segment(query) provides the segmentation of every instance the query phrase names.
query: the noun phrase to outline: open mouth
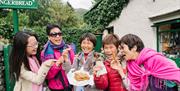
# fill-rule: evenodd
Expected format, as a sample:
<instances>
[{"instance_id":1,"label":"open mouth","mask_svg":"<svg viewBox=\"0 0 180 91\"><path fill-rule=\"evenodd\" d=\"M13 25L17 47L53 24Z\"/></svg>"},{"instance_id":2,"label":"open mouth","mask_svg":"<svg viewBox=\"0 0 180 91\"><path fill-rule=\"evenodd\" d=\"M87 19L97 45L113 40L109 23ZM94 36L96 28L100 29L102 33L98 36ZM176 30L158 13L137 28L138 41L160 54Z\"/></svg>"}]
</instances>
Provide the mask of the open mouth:
<instances>
[{"instance_id":1,"label":"open mouth","mask_svg":"<svg viewBox=\"0 0 180 91\"><path fill-rule=\"evenodd\" d=\"M118 56L122 59L125 59L125 55L126 57L125 53L122 53Z\"/></svg>"},{"instance_id":2,"label":"open mouth","mask_svg":"<svg viewBox=\"0 0 180 91\"><path fill-rule=\"evenodd\" d=\"M81 49L85 50L83 51L88 51L92 49L89 47L85 47Z\"/></svg>"},{"instance_id":3,"label":"open mouth","mask_svg":"<svg viewBox=\"0 0 180 91\"><path fill-rule=\"evenodd\" d=\"M125 53L123 56L122 54L122 59L125 59L125 55L126 57Z\"/></svg>"},{"instance_id":4,"label":"open mouth","mask_svg":"<svg viewBox=\"0 0 180 91\"><path fill-rule=\"evenodd\" d=\"M121 60L125 60L125 54L121 55L123 54L119 55L118 54L118 58Z\"/></svg>"},{"instance_id":5,"label":"open mouth","mask_svg":"<svg viewBox=\"0 0 180 91\"><path fill-rule=\"evenodd\" d=\"M55 40L55 42L59 43L61 41L59 40Z\"/></svg>"},{"instance_id":6,"label":"open mouth","mask_svg":"<svg viewBox=\"0 0 180 91\"><path fill-rule=\"evenodd\" d=\"M109 59L113 59L113 55L111 54L106 54L106 58Z\"/></svg>"},{"instance_id":7,"label":"open mouth","mask_svg":"<svg viewBox=\"0 0 180 91\"><path fill-rule=\"evenodd\" d=\"M89 51L89 49L85 48L82 49L85 51Z\"/></svg>"},{"instance_id":8,"label":"open mouth","mask_svg":"<svg viewBox=\"0 0 180 91\"><path fill-rule=\"evenodd\" d=\"M33 50L34 53L38 52L36 51L38 50Z\"/></svg>"}]
</instances>

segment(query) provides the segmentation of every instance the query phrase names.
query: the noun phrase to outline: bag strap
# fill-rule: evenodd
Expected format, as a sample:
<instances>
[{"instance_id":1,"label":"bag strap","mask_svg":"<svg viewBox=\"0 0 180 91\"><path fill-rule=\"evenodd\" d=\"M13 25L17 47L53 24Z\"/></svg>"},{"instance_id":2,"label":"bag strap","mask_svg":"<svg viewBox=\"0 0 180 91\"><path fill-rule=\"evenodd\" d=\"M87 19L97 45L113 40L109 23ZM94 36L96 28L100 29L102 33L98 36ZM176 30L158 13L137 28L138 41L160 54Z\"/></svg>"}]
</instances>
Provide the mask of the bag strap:
<instances>
[{"instance_id":1,"label":"bag strap","mask_svg":"<svg viewBox=\"0 0 180 91\"><path fill-rule=\"evenodd\" d=\"M66 87L64 79L60 70L58 74L59 76L61 81L64 88L65 90ZM69 84L68 83L68 85L69 85Z\"/></svg>"}]
</instances>

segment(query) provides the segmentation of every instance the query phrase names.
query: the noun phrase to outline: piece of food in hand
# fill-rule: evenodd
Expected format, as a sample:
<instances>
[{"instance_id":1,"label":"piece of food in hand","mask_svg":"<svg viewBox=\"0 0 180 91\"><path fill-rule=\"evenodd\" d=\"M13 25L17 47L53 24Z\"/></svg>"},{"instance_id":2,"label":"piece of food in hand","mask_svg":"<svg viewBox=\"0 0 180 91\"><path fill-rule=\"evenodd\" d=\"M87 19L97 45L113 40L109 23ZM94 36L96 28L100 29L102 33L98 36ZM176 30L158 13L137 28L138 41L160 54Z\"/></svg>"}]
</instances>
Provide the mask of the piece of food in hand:
<instances>
[{"instance_id":1,"label":"piece of food in hand","mask_svg":"<svg viewBox=\"0 0 180 91\"><path fill-rule=\"evenodd\" d=\"M116 61L116 57L114 52L112 52L112 56L114 61Z\"/></svg>"},{"instance_id":2,"label":"piece of food in hand","mask_svg":"<svg viewBox=\"0 0 180 91\"><path fill-rule=\"evenodd\" d=\"M79 72L75 72L75 77L74 75L75 80L79 81L83 81L88 80L90 79L89 75L87 73Z\"/></svg>"}]
</instances>

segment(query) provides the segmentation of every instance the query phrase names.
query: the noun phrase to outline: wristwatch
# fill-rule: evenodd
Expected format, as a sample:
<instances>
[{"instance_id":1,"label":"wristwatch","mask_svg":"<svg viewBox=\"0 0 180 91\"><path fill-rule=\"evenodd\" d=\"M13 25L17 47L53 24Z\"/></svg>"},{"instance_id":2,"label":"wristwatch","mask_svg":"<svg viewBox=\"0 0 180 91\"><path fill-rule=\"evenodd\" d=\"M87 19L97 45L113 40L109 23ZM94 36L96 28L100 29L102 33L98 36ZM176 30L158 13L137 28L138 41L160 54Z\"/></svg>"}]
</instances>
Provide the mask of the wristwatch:
<instances>
[{"instance_id":1,"label":"wristwatch","mask_svg":"<svg viewBox=\"0 0 180 91\"><path fill-rule=\"evenodd\" d=\"M121 78L123 79L121 80L125 80L126 78L126 76L125 76Z\"/></svg>"}]
</instances>

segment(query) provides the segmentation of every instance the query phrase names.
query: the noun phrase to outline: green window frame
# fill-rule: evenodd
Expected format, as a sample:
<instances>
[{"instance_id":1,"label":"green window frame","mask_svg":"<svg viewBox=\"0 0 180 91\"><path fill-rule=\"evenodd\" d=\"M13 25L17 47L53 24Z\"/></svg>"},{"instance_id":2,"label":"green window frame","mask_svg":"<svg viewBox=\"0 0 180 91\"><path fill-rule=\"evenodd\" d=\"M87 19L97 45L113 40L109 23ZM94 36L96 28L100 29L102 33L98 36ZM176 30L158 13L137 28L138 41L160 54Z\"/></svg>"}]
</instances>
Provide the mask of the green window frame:
<instances>
[{"instance_id":1,"label":"green window frame","mask_svg":"<svg viewBox=\"0 0 180 91\"><path fill-rule=\"evenodd\" d=\"M157 51L160 52L160 50L163 51L163 40L162 35L165 34L163 35L171 33L169 34L177 34L177 32L179 37L180 29L179 25L180 23L180 18L177 19L176 19L168 21L161 22L155 23L153 24L155 25L151 26L156 28L156 32L157 44ZM174 29L160 30L160 27L167 25L171 25L170 26L173 24L177 24L178 26L178 27ZM175 61L175 62L180 69L180 56L179 58L180 53L178 56L177 54L176 57L168 56L166 54L167 57ZM178 53L179 53L178 50L180 49L176 50L177 52ZM172 54L167 54L170 55ZM160 48L161 46L161 50Z\"/></svg>"}]
</instances>

